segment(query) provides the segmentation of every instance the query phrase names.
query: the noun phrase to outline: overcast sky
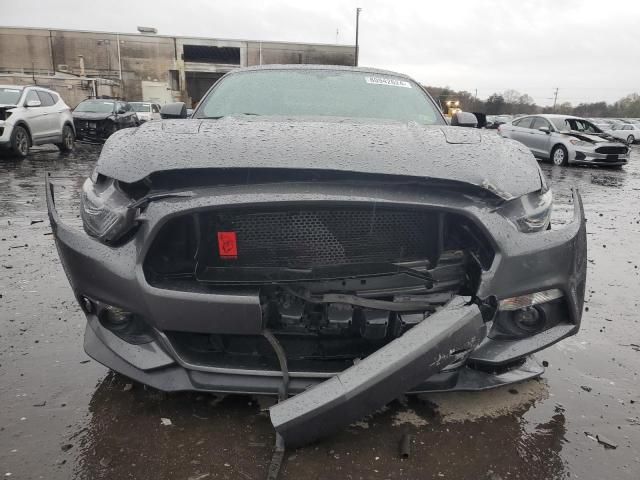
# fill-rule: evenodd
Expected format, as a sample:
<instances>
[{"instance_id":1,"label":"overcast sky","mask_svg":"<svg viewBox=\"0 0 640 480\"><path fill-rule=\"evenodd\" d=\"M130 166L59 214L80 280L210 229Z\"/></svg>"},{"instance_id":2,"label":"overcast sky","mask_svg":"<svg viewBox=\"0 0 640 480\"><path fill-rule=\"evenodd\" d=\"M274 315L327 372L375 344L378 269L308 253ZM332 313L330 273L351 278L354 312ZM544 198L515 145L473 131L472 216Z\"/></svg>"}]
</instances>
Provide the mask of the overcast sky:
<instances>
[{"instance_id":1,"label":"overcast sky","mask_svg":"<svg viewBox=\"0 0 640 480\"><path fill-rule=\"evenodd\" d=\"M376 0L269 0L57 0L0 0L0 25L135 32L138 25L157 27L160 34L269 40L353 44L355 35L355 8L362 7L360 26L360 64L394 70L409 74L423 84L464 89L485 98L492 93L512 89L529 94L541 105L550 104L555 87L559 88L559 102L614 101L629 93L640 92L640 2L636 0L618 0L614 2L599 0L453 0L446 1Z\"/></svg>"}]
</instances>

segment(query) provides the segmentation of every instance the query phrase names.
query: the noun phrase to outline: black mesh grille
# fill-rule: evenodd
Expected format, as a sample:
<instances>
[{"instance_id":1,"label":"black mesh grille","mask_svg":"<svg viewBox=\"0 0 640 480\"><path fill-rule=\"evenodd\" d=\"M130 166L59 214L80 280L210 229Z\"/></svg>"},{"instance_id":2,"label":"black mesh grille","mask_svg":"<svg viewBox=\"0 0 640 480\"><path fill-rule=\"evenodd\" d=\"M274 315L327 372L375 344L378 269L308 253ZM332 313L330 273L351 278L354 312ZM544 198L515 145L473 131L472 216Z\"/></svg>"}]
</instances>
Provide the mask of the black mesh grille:
<instances>
[{"instance_id":1,"label":"black mesh grille","mask_svg":"<svg viewBox=\"0 0 640 480\"><path fill-rule=\"evenodd\" d=\"M214 247L209 252L217 252L217 232L232 231L236 233L238 256L230 260L212 254L207 261L209 265L232 266L307 268L311 267L410 260L427 258L433 250L433 242L437 236L435 215L422 211L383 209L372 207L356 208L318 209L298 209L285 211L231 212L212 214L207 221L208 243Z\"/></svg>"},{"instance_id":2,"label":"black mesh grille","mask_svg":"<svg viewBox=\"0 0 640 480\"><path fill-rule=\"evenodd\" d=\"M598 153L605 154L617 154L619 155L628 153L627 152L627 147L621 146L602 146L604 147L599 147L594 150Z\"/></svg>"}]
</instances>

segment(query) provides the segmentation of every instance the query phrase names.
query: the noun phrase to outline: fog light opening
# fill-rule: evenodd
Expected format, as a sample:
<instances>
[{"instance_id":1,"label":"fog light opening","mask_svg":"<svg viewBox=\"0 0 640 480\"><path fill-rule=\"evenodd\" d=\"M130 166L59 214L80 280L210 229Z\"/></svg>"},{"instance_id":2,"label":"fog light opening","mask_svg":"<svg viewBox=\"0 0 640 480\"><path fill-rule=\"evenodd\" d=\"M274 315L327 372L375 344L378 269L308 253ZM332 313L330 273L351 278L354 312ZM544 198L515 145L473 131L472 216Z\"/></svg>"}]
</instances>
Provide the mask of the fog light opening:
<instances>
[{"instance_id":1,"label":"fog light opening","mask_svg":"<svg viewBox=\"0 0 640 480\"><path fill-rule=\"evenodd\" d=\"M99 314L99 318L105 326L111 330L119 330L126 329L129 324L133 321L134 314L118 307L109 305L105 305Z\"/></svg>"},{"instance_id":2,"label":"fog light opening","mask_svg":"<svg viewBox=\"0 0 640 480\"><path fill-rule=\"evenodd\" d=\"M546 318L544 310L536 306L530 306L532 307L527 307L517 310L512 313L514 322L518 328L527 333L535 333L541 331L544 327L546 323Z\"/></svg>"},{"instance_id":3,"label":"fog light opening","mask_svg":"<svg viewBox=\"0 0 640 480\"><path fill-rule=\"evenodd\" d=\"M98 318L101 325L126 342L133 344L141 344L148 343L153 341L153 331L140 315L131 312L119 307L102 303L98 303Z\"/></svg>"}]
</instances>

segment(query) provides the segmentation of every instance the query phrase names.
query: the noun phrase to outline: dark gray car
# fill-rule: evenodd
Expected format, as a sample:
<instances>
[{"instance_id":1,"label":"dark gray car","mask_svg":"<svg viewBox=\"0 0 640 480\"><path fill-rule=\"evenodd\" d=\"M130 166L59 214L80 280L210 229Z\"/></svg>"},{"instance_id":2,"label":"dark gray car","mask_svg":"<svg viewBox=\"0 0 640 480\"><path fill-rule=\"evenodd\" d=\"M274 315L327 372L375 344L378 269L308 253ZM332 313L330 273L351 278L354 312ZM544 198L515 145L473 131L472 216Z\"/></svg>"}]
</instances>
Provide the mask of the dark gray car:
<instances>
[{"instance_id":1,"label":"dark gray car","mask_svg":"<svg viewBox=\"0 0 640 480\"><path fill-rule=\"evenodd\" d=\"M397 73L361 68L314 66L274 66L240 69L223 77L203 98L191 119L164 120L115 133L106 143L92 176L83 184L81 213L84 231L65 224L56 211L53 185L48 184L48 207L60 257L86 319L85 350L92 357L116 371L164 391L189 390L278 394L284 401L270 411L273 424L290 445L305 443L375 409L406 391L481 390L538 376L544 371L529 355L579 331L585 289L586 243L584 216L579 193L574 193L574 220L558 230L549 228L553 197L532 154L522 146L479 129L448 126L432 98L413 80ZM185 116L184 104L165 108L165 115Z\"/></svg>"}]
</instances>

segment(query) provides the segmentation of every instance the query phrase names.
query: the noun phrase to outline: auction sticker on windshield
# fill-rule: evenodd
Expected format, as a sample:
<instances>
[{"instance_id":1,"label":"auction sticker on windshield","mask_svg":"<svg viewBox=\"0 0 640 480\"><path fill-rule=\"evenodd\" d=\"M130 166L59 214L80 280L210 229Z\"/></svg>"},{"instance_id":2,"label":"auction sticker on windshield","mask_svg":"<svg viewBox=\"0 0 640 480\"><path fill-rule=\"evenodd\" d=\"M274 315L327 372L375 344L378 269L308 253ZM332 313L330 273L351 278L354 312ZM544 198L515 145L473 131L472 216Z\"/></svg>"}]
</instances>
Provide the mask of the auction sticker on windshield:
<instances>
[{"instance_id":1,"label":"auction sticker on windshield","mask_svg":"<svg viewBox=\"0 0 640 480\"><path fill-rule=\"evenodd\" d=\"M408 88L412 88L409 82L391 78L386 77L372 76L366 76L365 79L367 83L372 84L385 85L401 87Z\"/></svg>"}]
</instances>

